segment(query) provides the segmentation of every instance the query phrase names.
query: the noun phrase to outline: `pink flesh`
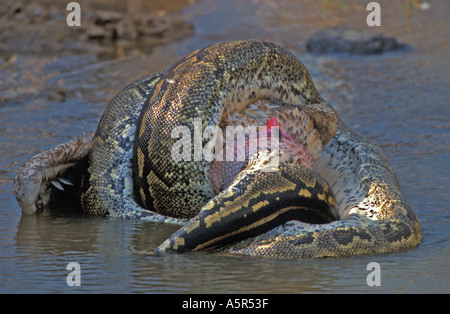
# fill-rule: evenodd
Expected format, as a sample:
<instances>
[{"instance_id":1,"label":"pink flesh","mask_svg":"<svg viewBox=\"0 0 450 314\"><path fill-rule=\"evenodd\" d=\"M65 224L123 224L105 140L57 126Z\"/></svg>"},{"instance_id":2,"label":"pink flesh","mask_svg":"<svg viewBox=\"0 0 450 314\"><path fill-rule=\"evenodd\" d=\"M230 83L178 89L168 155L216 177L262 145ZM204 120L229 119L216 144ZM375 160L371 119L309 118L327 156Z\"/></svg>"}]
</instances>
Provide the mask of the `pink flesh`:
<instances>
[{"instance_id":1,"label":"pink flesh","mask_svg":"<svg viewBox=\"0 0 450 314\"><path fill-rule=\"evenodd\" d=\"M296 156L298 156L302 165L311 169L313 168L312 158L306 148L302 144L280 129L279 124L276 118L272 118L267 123L265 128L258 132L258 136L267 132L267 143L270 144L270 137L273 132L273 128L279 128L280 144L284 144L283 147L285 147L289 153L295 152ZM211 164L210 173L211 183L216 194L217 194L232 182L241 169L245 162L246 161L218 161L214 160ZM238 144L240 140L235 140L234 142L235 160L237 155ZM249 141L246 141L245 144L248 152L249 145ZM280 149L284 149L281 146Z\"/></svg>"}]
</instances>

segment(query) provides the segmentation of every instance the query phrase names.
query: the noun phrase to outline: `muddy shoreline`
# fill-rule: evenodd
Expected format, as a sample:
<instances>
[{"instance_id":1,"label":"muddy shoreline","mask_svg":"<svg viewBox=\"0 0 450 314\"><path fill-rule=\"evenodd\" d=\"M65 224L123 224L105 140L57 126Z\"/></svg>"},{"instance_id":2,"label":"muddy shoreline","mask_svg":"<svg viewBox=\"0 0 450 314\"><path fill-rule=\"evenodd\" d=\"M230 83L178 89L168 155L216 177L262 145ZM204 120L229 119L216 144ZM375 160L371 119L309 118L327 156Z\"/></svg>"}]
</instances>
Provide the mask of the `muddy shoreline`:
<instances>
[{"instance_id":1,"label":"muddy shoreline","mask_svg":"<svg viewBox=\"0 0 450 314\"><path fill-rule=\"evenodd\" d=\"M135 59L149 57L156 48L189 38L200 32L205 39L210 37L209 33L216 33L216 41L224 40L222 33L227 31L236 32L228 29L243 22L234 39L259 37L260 30L245 26L247 17L243 15L229 16L229 22L224 15L214 29L203 29L192 22L192 18L203 14L207 16L209 10L223 10L204 5L204 12L193 12L188 10L200 0L148 1L133 0L123 1L87 0L79 1L81 12L80 17L81 26L68 26L67 17L72 11L67 10L67 3L50 0L34 1L23 1L5 0L0 11L0 107L24 104L41 99L45 101L65 101L69 98L84 98L91 101L104 101L111 98L124 86L142 75L148 74L148 71L138 72L125 83L114 78L115 71L119 71L120 64L127 66L127 60L134 59L129 65L139 68L143 64ZM304 44L314 32L331 26L350 25L356 29L368 30L363 21L367 12L363 3L356 1L305 3L294 4L284 1L273 3L268 0L254 1L248 4L251 11L268 24L260 27L266 32L265 40L286 41L285 48L306 51ZM102 76L94 81L98 85L91 88L84 84L74 83L69 79L62 78L62 73L93 65L98 66L103 62L108 65L108 69L102 66L92 74ZM391 5L386 14L403 14L404 9ZM280 10L288 11L281 19L273 13ZM296 41L284 40L286 34L295 34ZM269 5L272 9L259 12L259 8ZM301 12L300 15L291 14L287 8L291 5L293 12ZM272 33L270 26L277 22L276 32ZM236 12L240 11L239 5L231 3L230 6L236 6ZM101 81L108 78L109 83Z\"/></svg>"},{"instance_id":2,"label":"muddy shoreline","mask_svg":"<svg viewBox=\"0 0 450 314\"><path fill-rule=\"evenodd\" d=\"M157 47L192 36L194 32L193 26L179 11L182 5L174 5L170 11L161 6L156 9L154 4L148 7L138 1L128 1L125 6L121 1L79 1L82 11L81 27L68 26L66 18L72 12L67 10L64 3L57 4L53 1L44 0L37 3L25 1L7 1L0 11L0 91L0 107L23 104L40 98L49 101L58 101L63 102L68 98L75 97L102 100L96 92L79 86L68 87L62 79L56 81L52 80L60 72L72 70L79 66L148 55Z\"/></svg>"}]
</instances>

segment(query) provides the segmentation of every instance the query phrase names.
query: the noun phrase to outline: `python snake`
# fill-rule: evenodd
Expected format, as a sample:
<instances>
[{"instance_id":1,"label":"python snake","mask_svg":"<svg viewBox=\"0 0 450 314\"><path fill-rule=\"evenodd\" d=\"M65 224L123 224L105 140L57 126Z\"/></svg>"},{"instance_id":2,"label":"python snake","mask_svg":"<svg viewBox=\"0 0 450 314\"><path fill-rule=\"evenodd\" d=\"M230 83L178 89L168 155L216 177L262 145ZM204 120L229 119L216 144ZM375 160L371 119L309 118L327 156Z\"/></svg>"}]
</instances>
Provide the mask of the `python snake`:
<instances>
[{"instance_id":1,"label":"python snake","mask_svg":"<svg viewBox=\"0 0 450 314\"><path fill-rule=\"evenodd\" d=\"M129 85L111 101L102 117L95 135L88 134L35 156L17 171L13 190L24 214L40 212L58 192L51 185L59 178L65 183L68 175L77 177L75 187L78 191L82 208L88 214L113 216L179 224L181 228L158 248L157 252L196 250L219 248L229 253L282 258L334 257L391 252L416 246L421 241L422 231L417 217L400 190L396 177L381 150L345 125L333 109L318 93L305 67L288 51L272 43L253 40L219 43L194 51L172 66L167 72L149 75ZM272 117L277 119L281 133L279 147L269 146L255 152L242 163L207 160L203 154L208 144L218 145L216 153L223 147L218 144L217 128L259 125L265 126ZM175 145L182 150L186 159L174 160L173 155ZM276 155L280 157L278 165L272 166L268 161ZM205 138L205 131L211 127L217 132ZM239 141L234 141L229 150L233 151ZM177 131L185 131L181 138ZM306 158L297 158L297 153Z\"/></svg>"}]
</instances>

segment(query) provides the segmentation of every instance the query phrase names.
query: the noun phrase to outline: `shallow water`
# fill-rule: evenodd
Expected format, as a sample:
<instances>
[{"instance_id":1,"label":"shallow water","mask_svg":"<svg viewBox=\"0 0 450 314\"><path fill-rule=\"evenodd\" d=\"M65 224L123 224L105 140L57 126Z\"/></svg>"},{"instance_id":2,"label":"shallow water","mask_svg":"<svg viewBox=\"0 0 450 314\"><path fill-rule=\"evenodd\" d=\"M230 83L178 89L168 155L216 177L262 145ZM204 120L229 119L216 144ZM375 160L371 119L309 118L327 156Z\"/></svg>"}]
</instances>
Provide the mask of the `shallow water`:
<instances>
[{"instance_id":1,"label":"shallow water","mask_svg":"<svg viewBox=\"0 0 450 314\"><path fill-rule=\"evenodd\" d=\"M409 12L402 6L403 1L380 2L382 9L382 26L375 31L395 37L413 47L412 51L391 53L379 56L312 56L302 46L314 31L330 25L349 25L367 31L365 1L340 1L339 5L326 1L304 1L298 2L260 0L248 1L177 1L177 8L194 26L195 34L183 40L154 48L151 53L133 54L114 59L101 59L92 54L61 53L44 56L23 53L15 63L1 71L0 82L0 293L66 293L89 292L123 293L134 292L161 293L287 293L316 292L449 293L449 226L450 130L449 77L450 71L449 4L445 1L432 1L429 10L414 9ZM157 256L148 253L176 230L175 226L116 219L43 215L37 217L22 216L12 193L12 182L16 169L33 155L86 132L93 132L108 101L128 83L145 74L163 70L179 58L195 49L214 42L255 37L274 41L290 50L306 65L321 95L331 103L345 122L382 147L398 177L402 190L416 212L423 228L423 242L416 248L392 254L338 259L278 260L231 256L215 253L190 253L177 255ZM81 268L81 287L69 287L65 281L69 271L65 269L69 262L78 262ZM381 268L381 286L369 287L365 281L369 273L366 268L369 262L378 262Z\"/></svg>"}]
</instances>

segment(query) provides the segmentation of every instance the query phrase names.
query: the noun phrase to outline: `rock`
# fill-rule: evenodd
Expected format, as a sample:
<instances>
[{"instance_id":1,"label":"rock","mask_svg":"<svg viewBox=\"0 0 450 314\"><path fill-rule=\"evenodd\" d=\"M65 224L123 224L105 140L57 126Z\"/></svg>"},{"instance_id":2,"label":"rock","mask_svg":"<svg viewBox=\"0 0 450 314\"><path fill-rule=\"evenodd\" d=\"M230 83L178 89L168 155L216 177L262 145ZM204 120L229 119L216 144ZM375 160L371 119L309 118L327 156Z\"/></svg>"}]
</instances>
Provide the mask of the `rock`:
<instances>
[{"instance_id":1,"label":"rock","mask_svg":"<svg viewBox=\"0 0 450 314\"><path fill-rule=\"evenodd\" d=\"M385 52L404 49L408 46L399 42L393 37L387 37L380 34L369 32L363 32L346 27L335 27L319 31L312 36L306 43L306 49L310 52L320 54L341 53L356 54L360 55L381 54Z\"/></svg>"},{"instance_id":2,"label":"rock","mask_svg":"<svg viewBox=\"0 0 450 314\"><path fill-rule=\"evenodd\" d=\"M137 40L138 36L137 30L135 24L131 18L127 16L125 16L125 17L116 23L115 29L117 36L120 39L129 40L133 41Z\"/></svg>"},{"instance_id":3,"label":"rock","mask_svg":"<svg viewBox=\"0 0 450 314\"><path fill-rule=\"evenodd\" d=\"M103 44L107 44L111 42L125 41L128 42L139 42L151 40L154 44L166 42L192 35L193 31L193 25L175 16L151 14L135 14L133 15L112 11L99 10L94 13L93 19L89 20L85 23L85 28L88 40L93 40Z\"/></svg>"},{"instance_id":4,"label":"rock","mask_svg":"<svg viewBox=\"0 0 450 314\"><path fill-rule=\"evenodd\" d=\"M153 12L146 10L137 11L130 13L124 4L120 12L108 9L95 9L83 6L81 20L82 27L68 27L66 23L68 12L65 8L48 1L29 1L3 0L6 5L0 5L0 53L4 56L18 54L56 54L71 51L85 53L93 53L104 58L121 56L136 52L149 52L156 46L161 45L190 36L194 33L194 28L182 13L176 12L171 13ZM0 60L0 70L7 68L16 63ZM112 4L108 5L103 0L94 2L104 2L101 8L116 7Z\"/></svg>"},{"instance_id":5,"label":"rock","mask_svg":"<svg viewBox=\"0 0 450 314\"><path fill-rule=\"evenodd\" d=\"M95 40L102 40L107 37L107 34L104 28L96 25L90 25L86 27L86 31L88 38L88 39Z\"/></svg>"},{"instance_id":6,"label":"rock","mask_svg":"<svg viewBox=\"0 0 450 314\"><path fill-rule=\"evenodd\" d=\"M111 23L115 23L119 21L123 18L123 14L118 12L113 11L99 10L95 12L94 20L95 24L99 25L103 25Z\"/></svg>"}]
</instances>

